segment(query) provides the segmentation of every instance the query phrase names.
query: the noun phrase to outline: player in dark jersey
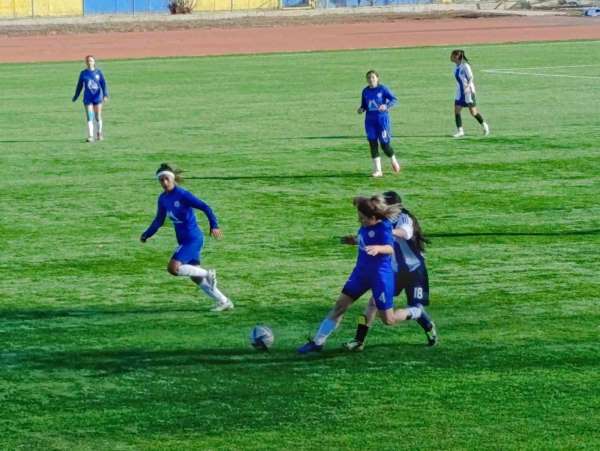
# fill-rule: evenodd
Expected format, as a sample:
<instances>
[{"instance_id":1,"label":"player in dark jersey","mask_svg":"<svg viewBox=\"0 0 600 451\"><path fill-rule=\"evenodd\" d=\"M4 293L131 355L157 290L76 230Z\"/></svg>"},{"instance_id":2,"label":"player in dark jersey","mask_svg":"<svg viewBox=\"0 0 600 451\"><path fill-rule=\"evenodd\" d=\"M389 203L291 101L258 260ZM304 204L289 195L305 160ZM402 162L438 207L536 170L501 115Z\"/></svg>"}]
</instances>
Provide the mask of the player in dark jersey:
<instances>
[{"instance_id":1,"label":"player in dark jersey","mask_svg":"<svg viewBox=\"0 0 600 451\"><path fill-rule=\"evenodd\" d=\"M395 205L401 208L401 212L393 221L395 277L395 296L399 296L404 290L407 300L407 308L397 310L400 320L414 319L425 332L428 346L433 346L437 344L438 338L435 324L425 310L425 306L429 305L429 289L428 274L423 253L427 242L419 223L412 213L402 206L401 198L395 191L389 191L383 194L387 204ZM377 311L375 301L371 299L363 315L359 317L355 338L345 345L348 350L355 351L362 351L367 334L375 319Z\"/></svg>"}]
</instances>

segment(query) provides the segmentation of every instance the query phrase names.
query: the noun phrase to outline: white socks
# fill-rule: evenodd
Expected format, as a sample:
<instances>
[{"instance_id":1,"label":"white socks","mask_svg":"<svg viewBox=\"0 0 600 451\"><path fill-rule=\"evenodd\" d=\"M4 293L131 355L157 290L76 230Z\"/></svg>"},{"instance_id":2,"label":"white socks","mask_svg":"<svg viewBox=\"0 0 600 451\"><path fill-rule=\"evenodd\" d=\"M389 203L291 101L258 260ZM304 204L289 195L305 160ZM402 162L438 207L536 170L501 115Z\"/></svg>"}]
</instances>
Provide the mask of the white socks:
<instances>
[{"instance_id":1,"label":"white socks","mask_svg":"<svg viewBox=\"0 0 600 451\"><path fill-rule=\"evenodd\" d=\"M100 135L102 134L103 122L101 118L99 118L96 120L97 128L97 134Z\"/></svg>"},{"instance_id":2,"label":"white socks","mask_svg":"<svg viewBox=\"0 0 600 451\"><path fill-rule=\"evenodd\" d=\"M211 298L215 300L221 304L228 302L228 298L216 287L212 288L209 285L204 278L201 283L198 284L198 287L202 290Z\"/></svg>"},{"instance_id":3,"label":"white socks","mask_svg":"<svg viewBox=\"0 0 600 451\"><path fill-rule=\"evenodd\" d=\"M87 122L88 132L88 138L92 138L93 140L94 134L94 125L93 121L89 121Z\"/></svg>"},{"instance_id":4,"label":"white socks","mask_svg":"<svg viewBox=\"0 0 600 451\"><path fill-rule=\"evenodd\" d=\"M198 266L191 265L187 264L184 264L179 266L177 273L178 276L197 277L203 278L208 275L208 271Z\"/></svg>"},{"instance_id":5,"label":"white socks","mask_svg":"<svg viewBox=\"0 0 600 451\"><path fill-rule=\"evenodd\" d=\"M381 158L379 157L375 157L377 158L373 158L373 172L376 173L380 173L382 172L381 165Z\"/></svg>"},{"instance_id":6,"label":"white socks","mask_svg":"<svg viewBox=\"0 0 600 451\"><path fill-rule=\"evenodd\" d=\"M328 337L335 330L337 326L336 322L326 317L320 325L318 330L313 340L315 344L321 346L324 344Z\"/></svg>"},{"instance_id":7,"label":"white socks","mask_svg":"<svg viewBox=\"0 0 600 451\"><path fill-rule=\"evenodd\" d=\"M411 316L411 319L415 320L421 317L422 311L421 307L408 307L407 311L408 310Z\"/></svg>"}]
</instances>

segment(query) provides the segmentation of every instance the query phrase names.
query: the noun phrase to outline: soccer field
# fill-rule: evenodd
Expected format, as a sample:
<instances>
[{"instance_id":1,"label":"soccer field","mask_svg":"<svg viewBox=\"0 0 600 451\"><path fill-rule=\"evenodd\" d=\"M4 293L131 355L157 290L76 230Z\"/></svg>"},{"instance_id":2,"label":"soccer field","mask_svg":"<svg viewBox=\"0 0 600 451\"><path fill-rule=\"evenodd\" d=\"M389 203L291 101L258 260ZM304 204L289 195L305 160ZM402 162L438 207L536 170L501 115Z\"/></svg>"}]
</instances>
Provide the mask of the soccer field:
<instances>
[{"instance_id":1,"label":"soccer field","mask_svg":"<svg viewBox=\"0 0 600 451\"><path fill-rule=\"evenodd\" d=\"M106 141L86 145L83 107L70 101L82 63L0 65L0 170L3 178L0 265L0 449L367 449L600 449L600 175L600 41L469 46L466 50L476 77L478 104L493 133L483 138L476 122L463 111L466 139L453 140L453 68L447 47L174 59L98 61L112 92L104 114ZM295 353L331 307L354 264L356 250L337 239L359 228L351 197L390 189L399 191L432 240L427 253L432 299L430 311L439 329L440 345L426 349L424 335L414 322L390 329L377 322L362 354L348 354L340 346L354 335L355 321L367 299L357 301L321 354L303 358ZM177 242L169 222L144 245L138 238L153 219L160 187L152 175L163 160L184 168L185 186L214 208L226 238L219 242L206 237L204 265L218 269L220 288L237 303L233 312L210 313L211 302L188 280L167 275L166 264ZM404 169L394 177L385 158L385 178L373 180L362 117L356 114L366 70L375 68L400 101L391 114L395 147ZM271 326L276 340L270 353L258 353L249 346L248 334L257 322ZM206 233L207 222L201 213L198 220Z\"/></svg>"}]
</instances>

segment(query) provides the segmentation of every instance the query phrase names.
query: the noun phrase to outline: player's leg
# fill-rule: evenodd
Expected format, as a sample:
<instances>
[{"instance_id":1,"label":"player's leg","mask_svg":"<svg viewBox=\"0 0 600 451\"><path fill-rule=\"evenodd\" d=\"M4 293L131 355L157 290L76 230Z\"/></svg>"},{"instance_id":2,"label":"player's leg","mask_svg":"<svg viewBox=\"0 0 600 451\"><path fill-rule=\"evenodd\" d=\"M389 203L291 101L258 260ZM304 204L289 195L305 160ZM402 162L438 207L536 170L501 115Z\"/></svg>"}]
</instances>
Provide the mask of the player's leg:
<instances>
[{"instance_id":1,"label":"player's leg","mask_svg":"<svg viewBox=\"0 0 600 451\"><path fill-rule=\"evenodd\" d=\"M299 353L304 354L321 350L329 336L335 331L344 314L350 307L356 299L360 298L369 288L368 281L355 269L344 286L341 293L332 309L321 323L315 335L304 345L298 349Z\"/></svg>"},{"instance_id":2,"label":"player's leg","mask_svg":"<svg viewBox=\"0 0 600 451\"><path fill-rule=\"evenodd\" d=\"M481 126L483 132L485 136L488 136L490 132L489 126L485 120L484 119L480 112L479 112L475 102L475 98L473 95L473 103L469 106L469 110L470 114L474 117Z\"/></svg>"},{"instance_id":3,"label":"player's leg","mask_svg":"<svg viewBox=\"0 0 600 451\"><path fill-rule=\"evenodd\" d=\"M357 327L354 339L345 344L346 349L353 351L361 351L364 349L364 345L367 335L377 316L378 310L374 297L371 297L363 314L360 315L357 320ZM394 291L394 297L399 296L402 291L406 288L408 281L407 272L396 272L394 278L395 278Z\"/></svg>"},{"instance_id":4,"label":"player's leg","mask_svg":"<svg viewBox=\"0 0 600 451\"><path fill-rule=\"evenodd\" d=\"M379 118L379 136L378 136L382 149L386 155L390 158L393 172L398 173L400 170L400 165L396 158L395 153L391 145L391 124L388 115L384 115Z\"/></svg>"},{"instance_id":5,"label":"player's leg","mask_svg":"<svg viewBox=\"0 0 600 451\"><path fill-rule=\"evenodd\" d=\"M100 141L101 140L103 140L103 127L102 112L102 108L103 104L101 102L93 105L93 109L95 117L96 127L96 139Z\"/></svg>"},{"instance_id":6,"label":"player's leg","mask_svg":"<svg viewBox=\"0 0 600 451\"><path fill-rule=\"evenodd\" d=\"M372 120L365 120L365 130L369 144L372 161L373 165L372 177L380 177L383 175L381 165L381 159L379 153L378 131L377 126Z\"/></svg>"},{"instance_id":7,"label":"player's leg","mask_svg":"<svg viewBox=\"0 0 600 451\"><path fill-rule=\"evenodd\" d=\"M428 275L426 267L422 265L414 271L410 273L409 285L407 288L407 299L409 307L421 308L421 314L416 320L426 334L428 346L433 346L437 344L438 338L436 327L429 314L425 309L425 306L429 305L429 292Z\"/></svg>"},{"instance_id":8,"label":"player's leg","mask_svg":"<svg viewBox=\"0 0 600 451\"><path fill-rule=\"evenodd\" d=\"M459 101L455 101L454 110L455 122L457 130L457 132L452 136L455 138L460 138L460 137L464 136L464 131L463 127L461 114L462 108L462 106Z\"/></svg>"},{"instance_id":9,"label":"player's leg","mask_svg":"<svg viewBox=\"0 0 600 451\"><path fill-rule=\"evenodd\" d=\"M87 124L87 137L86 141L89 142L93 142L94 140L94 124L93 120L94 118L93 105L91 104L84 104L84 107Z\"/></svg>"}]
</instances>

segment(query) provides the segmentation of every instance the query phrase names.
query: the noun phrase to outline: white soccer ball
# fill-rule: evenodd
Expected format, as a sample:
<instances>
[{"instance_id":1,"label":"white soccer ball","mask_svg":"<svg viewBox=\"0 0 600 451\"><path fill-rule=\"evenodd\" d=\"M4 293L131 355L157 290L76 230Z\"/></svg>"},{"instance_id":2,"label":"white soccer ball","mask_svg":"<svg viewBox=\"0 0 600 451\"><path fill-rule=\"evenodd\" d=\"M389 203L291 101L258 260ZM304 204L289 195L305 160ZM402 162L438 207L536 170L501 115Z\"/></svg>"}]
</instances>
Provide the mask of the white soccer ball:
<instances>
[{"instance_id":1,"label":"white soccer ball","mask_svg":"<svg viewBox=\"0 0 600 451\"><path fill-rule=\"evenodd\" d=\"M274 336L272 331L269 327L262 325L256 325L252 330L250 336L250 341L253 347L258 349L265 350L271 347L274 341Z\"/></svg>"}]
</instances>

